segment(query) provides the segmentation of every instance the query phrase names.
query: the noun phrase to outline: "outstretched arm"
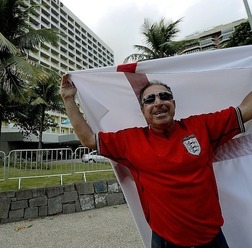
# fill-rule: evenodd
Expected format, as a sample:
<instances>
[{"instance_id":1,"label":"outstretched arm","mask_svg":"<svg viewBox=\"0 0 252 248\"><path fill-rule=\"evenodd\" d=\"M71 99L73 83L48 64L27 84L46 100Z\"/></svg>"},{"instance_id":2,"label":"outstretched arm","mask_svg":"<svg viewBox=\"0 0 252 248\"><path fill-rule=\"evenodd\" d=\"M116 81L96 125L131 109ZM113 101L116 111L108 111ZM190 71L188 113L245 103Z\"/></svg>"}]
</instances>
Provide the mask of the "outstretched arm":
<instances>
[{"instance_id":1,"label":"outstretched arm","mask_svg":"<svg viewBox=\"0 0 252 248\"><path fill-rule=\"evenodd\" d=\"M61 94L67 114L73 127L74 131L78 137L83 146L84 146L88 147L92 149L96 149L96 144L95 135L88 124L87 123L79 109L75 101L75 97L77 90L73 83L69 82L68 75L64 75L62 78L61 83Z\"/></svg>"},{"instance_id":2,"label":"outstretched arm","mask_svg":"<svg viewBox=\"0 0 252 248\"><path fill-rule=\"evenodd\" d=\"M252 119L252 92L250 92L243 100L241 104L240 103L239 107L241 111L244 123Z\"/></svg>"}]
</instances>

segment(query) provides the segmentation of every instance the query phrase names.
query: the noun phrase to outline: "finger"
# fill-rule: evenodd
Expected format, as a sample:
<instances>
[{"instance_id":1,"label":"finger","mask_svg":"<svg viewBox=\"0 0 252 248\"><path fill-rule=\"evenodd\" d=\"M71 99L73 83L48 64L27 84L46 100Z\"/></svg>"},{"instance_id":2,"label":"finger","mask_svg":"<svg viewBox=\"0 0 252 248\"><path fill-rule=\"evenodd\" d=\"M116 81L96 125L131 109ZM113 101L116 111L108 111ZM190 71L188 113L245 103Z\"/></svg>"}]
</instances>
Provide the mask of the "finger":
<instances>
[{"instance_id":1,"label":"finger","mask_svg":"<svg viewBox=\"0 0 252 248\"><path fill-rule=\"evenodd\" d=\"M75 84L74 83L70 78L69 81L70 79L69 83L73 86L72 87L76 88Z\"/></svg>"},{"instance_id":2,"label":"finger","mask_svg":"<svg viewBox=\"0 0 252 248\"><path fill-rule=\"evenodd\" d=\"M69 76L69 74L64 74L63 77L63 81L65 84L69 84L73 87L75 88L75 86L73 82Z\"/></svg>"},{"instance_id":3,"label":"finger","mask_svg":"<svg viewBox=\"0 0 252 248\"><path fill-rule=\"evenodd\" d=\"M68 80L68 74L64 74L62 77L61 82L62 84L66 84Z\"/></svg>"}]
</instances>

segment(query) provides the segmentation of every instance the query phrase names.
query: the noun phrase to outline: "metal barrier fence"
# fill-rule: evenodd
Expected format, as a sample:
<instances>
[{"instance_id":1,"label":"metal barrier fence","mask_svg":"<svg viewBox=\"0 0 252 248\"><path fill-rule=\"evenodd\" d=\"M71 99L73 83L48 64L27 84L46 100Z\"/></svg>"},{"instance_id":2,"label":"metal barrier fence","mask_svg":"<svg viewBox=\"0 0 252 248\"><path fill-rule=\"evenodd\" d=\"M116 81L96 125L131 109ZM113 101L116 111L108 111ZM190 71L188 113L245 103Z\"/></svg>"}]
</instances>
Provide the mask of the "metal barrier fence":
<instances>
[{"instance_id":1,"label":"metal barrier fence","mask_svg":"<svg viewBox=\"0 0 252 248\"><path fill-rule=\"evenodd\" d=\"M85 147L79 147L74 152L69 148L47 149L12 150L7 157L5 153L0 151L0 169L3 170L0 174L0 179L4 180L11 179L18 179L18 187L20 190L22 179L32 178L55 177L60 177L60 184L63 185L63 177L78 174L82 174L83 179L86 183L88 173L92 173L113 172L109 160L104 157L97 154L97 152Z\"/></svg>"},{"instance_id":2,"label":"metal barrier fence","mask_svg":"<svg viewBox=\"0 0 252 248\"><path fill-rule=\"evenodd\" d=\"M6 156L5 152L1 151L0 152L0 181L2 181L6 179Z\"/></svg>"},{"instance_id":3,"label":"metal barrier fence","mask_svg":"<svg viewBox=\"0 0 252 248\"><path fill-rule=\"evenodd\" d=\"M86 183L87 179L86 175L90 173L104 172L113 171L110 164L108 159L104 157L97 154L97 151L92 151L88 148L84 147L80 147L75 150L74 155L74 161L75 161L74 165L74 169L75 173L79 173L83 175L83 178ZM82 162L78 164L78 160Z\"/></svg>"}]
</instances>

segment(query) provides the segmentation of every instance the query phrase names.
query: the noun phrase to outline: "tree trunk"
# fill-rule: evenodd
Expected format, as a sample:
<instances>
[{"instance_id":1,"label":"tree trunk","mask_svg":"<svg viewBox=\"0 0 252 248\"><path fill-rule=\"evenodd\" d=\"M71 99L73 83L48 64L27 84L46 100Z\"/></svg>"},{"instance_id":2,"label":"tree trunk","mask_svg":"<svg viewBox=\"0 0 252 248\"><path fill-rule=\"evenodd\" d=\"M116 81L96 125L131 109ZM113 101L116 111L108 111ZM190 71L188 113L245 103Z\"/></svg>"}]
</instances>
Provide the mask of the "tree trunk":
<instances>
[{"instance_id":1,"label":"tree trunk","mask_svg":"<svg viewBox=\"0 0 252 248\"><path fill-rule=\"evenodd\" d=\"M2 129L2 120L0 115L0 150L1 148L1 137L2 131L1 133Z\"/></svg>"},{"instance_id":2,"label":"tree trunk","mask_svg":"<svg viewBox=\"0 0 252 248\"><path fill-rule=\"evenodd\" d=\"M0 110L0 149L1 147L1 137L2 135L1 136L2 132L2 122L3 112L1 111L1 107Z\"/></svg>"},{"instance_id":3,"label":"tree trunk","mask_svg":"<svg viewBox=\"0 0 252 248\"><path fill-rule=\"evenodd\" d=\"M42 143L43 129L44 125L45 113L45 107L43 104L41 114L41 121L39 131L39 138L38 149L42 149L43 141Z\"/></svg>"}]
</instances>

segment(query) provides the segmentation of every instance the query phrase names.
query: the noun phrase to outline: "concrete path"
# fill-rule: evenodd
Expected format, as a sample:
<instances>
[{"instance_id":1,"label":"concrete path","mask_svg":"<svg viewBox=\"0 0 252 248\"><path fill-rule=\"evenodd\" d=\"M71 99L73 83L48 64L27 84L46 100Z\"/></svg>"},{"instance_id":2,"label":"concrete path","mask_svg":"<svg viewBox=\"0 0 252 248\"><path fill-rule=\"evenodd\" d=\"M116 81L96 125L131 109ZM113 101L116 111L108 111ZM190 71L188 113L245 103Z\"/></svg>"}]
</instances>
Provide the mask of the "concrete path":
<instances>
[{"instance_id":1,"label":"concrete path","mask_svg":"<svg viewBox=\"0 0 252 248\"><path fill-rule=\"evenodd\" d=\"M0 243L1 248L143 248L143 245L140 236L128 207L126 203L118 206L101 208L78 213L47 217L43 219L37 219L29 221L24 221L0 225Z\"/></svg>"}]
</instances>

